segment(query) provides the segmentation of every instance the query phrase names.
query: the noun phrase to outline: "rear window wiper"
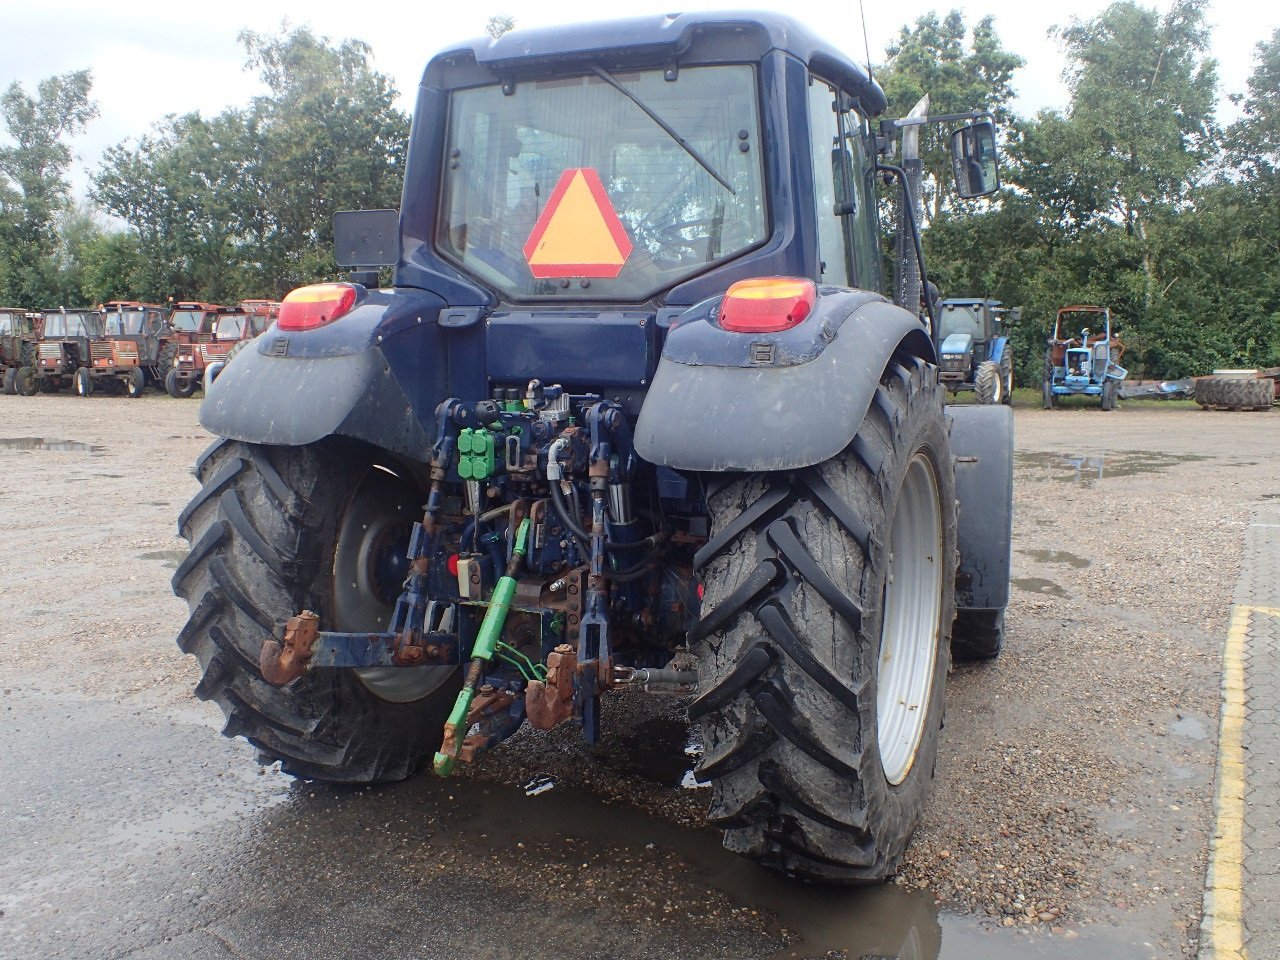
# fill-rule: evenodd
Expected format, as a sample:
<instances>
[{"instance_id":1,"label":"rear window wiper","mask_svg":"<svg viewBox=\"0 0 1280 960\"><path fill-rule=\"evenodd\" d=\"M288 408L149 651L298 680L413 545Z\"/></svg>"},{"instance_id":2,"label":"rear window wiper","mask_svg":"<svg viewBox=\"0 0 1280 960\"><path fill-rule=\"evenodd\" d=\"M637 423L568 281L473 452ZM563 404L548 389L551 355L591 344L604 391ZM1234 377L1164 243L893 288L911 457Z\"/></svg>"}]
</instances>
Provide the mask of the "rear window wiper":
<instances>
[{"instance_id":1,"label":"rear window wiper","mask_svg":"<svg viewBox=\"0 0 1280 960\"><path fill-rule=\"evenodd\" d=\"M622 85L613 75L598 65L591 65L591 71L631 101L654 122L710 175L736 197L736 191L725 177L694 147L690 144L667 122L635 94Z\"/></svg>"}]
</instances>

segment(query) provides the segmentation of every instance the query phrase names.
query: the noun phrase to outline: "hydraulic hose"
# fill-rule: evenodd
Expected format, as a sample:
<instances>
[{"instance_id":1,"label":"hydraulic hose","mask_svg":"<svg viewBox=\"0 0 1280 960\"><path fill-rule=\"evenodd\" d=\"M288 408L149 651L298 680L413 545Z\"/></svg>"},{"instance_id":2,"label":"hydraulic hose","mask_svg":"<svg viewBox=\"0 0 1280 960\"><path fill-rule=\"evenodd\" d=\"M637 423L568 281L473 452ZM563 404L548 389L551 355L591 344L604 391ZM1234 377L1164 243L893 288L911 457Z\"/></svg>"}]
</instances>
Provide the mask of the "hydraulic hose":
<instances>
[{"instance_id":1,"label":"hydraulic hose","mask_svg":"<svg viewBox=\"0 0 1280 960\"><path fill-rule=\"evenodd\" d=\"M591 535L574 519L557 481L550 482L552 504L561 521L579 541L589 541ZM610 552L628 552L654 548L658 545L656 538L651 536L633 543L620 543L606 540L605 549Z\"/></svg>"}]
</instances>

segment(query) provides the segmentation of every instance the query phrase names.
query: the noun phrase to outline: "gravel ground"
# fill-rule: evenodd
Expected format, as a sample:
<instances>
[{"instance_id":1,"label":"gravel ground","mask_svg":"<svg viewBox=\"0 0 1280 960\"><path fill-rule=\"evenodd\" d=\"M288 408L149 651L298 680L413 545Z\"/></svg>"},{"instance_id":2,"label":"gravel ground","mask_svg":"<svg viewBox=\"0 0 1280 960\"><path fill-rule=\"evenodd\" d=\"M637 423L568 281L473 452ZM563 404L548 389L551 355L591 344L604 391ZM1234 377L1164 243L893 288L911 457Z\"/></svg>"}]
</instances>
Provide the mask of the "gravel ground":
<instances>
[{"instance_id":1,"label":"gravel ground","mask_svg":"<svg viewBox=\"0 0 1280 960\"><path fill-rule=\"evenodd\" d=\"M1276 414L1232 414L1132 404L1111 415L1094 410L1018 410L1014 586L1006 653L995 663L957 666L950 680L947 719L931 804L897 883L905 890L921 889L949 910L975 912L989 928L1016 927L1039 939L1085 939L1102 929L1135 931L1152 956L1192 956L1210 822L1219 650L1238 566L1242 531L1254 502L1275 490ZM0 400L0 473L5 479L5 515L25 532L27 550L0 550L0 577L12 616L0 633L0 684L35 694L116 702L158 717L207 722L206 707L189 699L198 671L171 642L186 613L164 584L183 554L173 520L195 488L188 469L208 440L198 426L195 400L45 397ZM692 762L679 702L632 695L614 697L605 715L606 743L593 751L570 731L516 737L465 774L472 790L554 783L546 797L593 797L707 834L700 817L706 793L678 786ZM660 852L647 862L643 846L598 872L601 890L635 893L634 913L664 920L673 909L691 922L713 910L760 937L772 907L778 937L789 920L779 904L716 893L698 904L680 900L681 861ZM518 855L524 871L564 858L544 843ZM84 443L80 450L34 440Z\"/></svg>"}]
</instances>

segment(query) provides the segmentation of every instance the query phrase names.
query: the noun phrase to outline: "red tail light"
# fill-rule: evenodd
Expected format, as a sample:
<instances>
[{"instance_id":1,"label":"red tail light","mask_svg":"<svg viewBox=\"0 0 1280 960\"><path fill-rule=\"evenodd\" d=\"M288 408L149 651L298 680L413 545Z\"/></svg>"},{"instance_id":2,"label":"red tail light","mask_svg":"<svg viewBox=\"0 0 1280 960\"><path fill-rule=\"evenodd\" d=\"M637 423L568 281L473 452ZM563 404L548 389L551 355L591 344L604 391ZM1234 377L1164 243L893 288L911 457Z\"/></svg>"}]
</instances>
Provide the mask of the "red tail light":
<instances>
[{"instance_id":1,"label":"red tail light","mask_svg":"<svg viewBox=\"0 0 1280 960\"><path fill-rule=\"evenodd\" d=\"M747 333L765 333L778 332L796 326L808 316L816 301L816 286L811 280L794 278L755 278L734 283L727 291L721 305L720 326L727 331Z\"/></svg>"},{"instance_id":2,"label":"red tail light","mask_svg":"<svg viewBox=\"0 0 1280 960\"><path fill-rule=\"evenodd\" d=\"M277 322L278 327L283 330L299 331L313 329L331 322L348 313L354 306L356 299L356 290L353 285L342 283L327 283L307 286L293 290L283 300Z\"/></svg>"}]
</instances>

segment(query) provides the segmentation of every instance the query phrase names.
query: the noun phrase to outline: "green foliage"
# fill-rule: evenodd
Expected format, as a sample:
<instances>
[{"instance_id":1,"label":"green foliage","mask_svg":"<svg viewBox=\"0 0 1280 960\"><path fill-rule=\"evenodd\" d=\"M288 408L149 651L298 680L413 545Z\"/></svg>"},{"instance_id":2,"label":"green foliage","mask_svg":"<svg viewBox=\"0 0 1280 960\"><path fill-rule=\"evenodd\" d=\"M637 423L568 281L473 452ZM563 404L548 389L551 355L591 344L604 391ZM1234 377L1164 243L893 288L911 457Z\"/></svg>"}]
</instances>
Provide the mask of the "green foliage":
<instances>
[{"instance_id":1,"label":"green foliage","mask_svg":"<svg viewBox=\"0 0 1280 960\"><path fill-rule=\"evenodd\" d=\"M515 18L504 14L491 16L488 20L485 27L485 31L491 38L496 39L515 28L516 22Z\"/></svg>"},{"instance_id":2,"label":"green foliage","mask_svg":"<svg viewBox=\"0 0 1280 960\"><path fill-rule=\"evenodd\" d=\"M0 97L0 119L11 144L0 147L0 302L39 306L54 301L59 293L57 221L70 202L67 175L72 157L65 140L79 132L98 112L90 97L92 81L87 70L41 80L34 99L15 81Z\"/></svg>"},{"instance_id":3,"label":"green foliage","mask_svg":"<svg viewBox=\"0 0 1280 960\"><path fill-rule=\"evenodd\" d=\"M887 63L875 74L889 99L888 116L904 117L924 94L930 95L930 113L943 114L990 110L1001 125L1010 121L1008 106L1014 95L1011 76L1026 61L1002 47L991 16L982 18L970 32L960 11L954 9L941 19L935 11L920 17L912 27L904 26L887 51ZM947 203L951 173L945 140L950 128L943 130L929 128L924 132L920 145L925 164L924 204L927 220L941 215Z\"/></svg>"},{"instance_id":4,"label":"green foliage","mask_svg":"<svg viewBox=\"0 0 1280 960\"><path fill-rule=\"evenodd\" d=\"M110 148L93 180L93 197L106 211L130 224L143 256L131 275L136 295L152 300L167 296L229 302L245 296L281 295L294 286L333 275L337 269L332 257L332 216L337 210L395 206L399 200L409 119L394 106L396 92L388 78L372 69L369 46L351 39L336 45L303 27L273 38L243 31L248 68L257 71L268 92L242 109L230 109L210 119L196 113L169 118L139 140Z\"/></svg>"}]
</instances>

